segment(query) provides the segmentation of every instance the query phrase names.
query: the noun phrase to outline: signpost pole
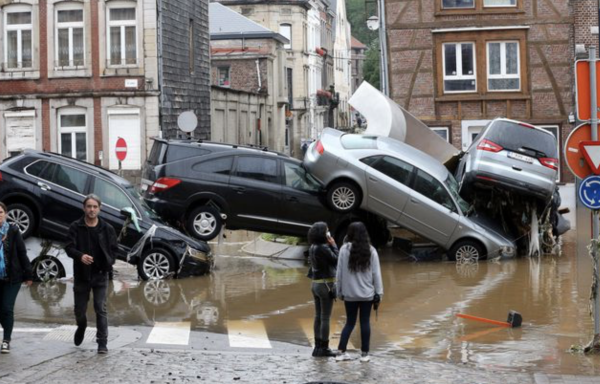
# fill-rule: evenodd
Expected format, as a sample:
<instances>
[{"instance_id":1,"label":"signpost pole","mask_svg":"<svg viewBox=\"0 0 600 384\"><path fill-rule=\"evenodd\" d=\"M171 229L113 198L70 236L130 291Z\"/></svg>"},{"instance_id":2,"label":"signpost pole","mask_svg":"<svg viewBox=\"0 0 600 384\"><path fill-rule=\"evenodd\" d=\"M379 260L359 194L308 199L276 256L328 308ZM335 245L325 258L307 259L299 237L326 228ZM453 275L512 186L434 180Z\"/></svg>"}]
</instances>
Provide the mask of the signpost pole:
<instances>
[{"instance_id":1,"label":"signpost pole","mask_svg":"<svg viewBox=\"0 0 600 384\"><path fill-rule=\"evenodd\" d=\"M596 65L596 49L595 45L591 45L589 49L590 81L591 121L591 135L592 141L598 141L598 119L597 96L597 89L596 84L597 80ZM596 287L596 291L594 305L594 336L592 344L597 340L600 334L600 292L598 292L598 287ZM598 210L593 210L592 217L592 237L596 242L600 234L599 233L599 219ZM594 270L596 283L600 282L600 267L598 264L597 246L592 247L592 255L594 263Z\"/></svg>"}]
</instances>

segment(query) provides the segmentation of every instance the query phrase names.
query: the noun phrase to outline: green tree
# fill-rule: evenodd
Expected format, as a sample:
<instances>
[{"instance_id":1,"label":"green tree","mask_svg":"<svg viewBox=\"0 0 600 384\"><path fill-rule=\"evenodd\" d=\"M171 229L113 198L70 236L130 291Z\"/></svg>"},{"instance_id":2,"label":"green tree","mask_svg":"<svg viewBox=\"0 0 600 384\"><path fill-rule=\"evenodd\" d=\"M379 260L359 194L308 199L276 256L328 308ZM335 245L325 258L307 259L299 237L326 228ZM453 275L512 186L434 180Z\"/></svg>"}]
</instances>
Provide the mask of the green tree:
<instances>
[{"instance_id":1,"label":"green tree","mask_svg":"<svg viewBox=\"0 0 600 384\"><path fill-rule=\"evenodd\" d=\"M381 56L379 50L379 39L374 39L371 43L366 53L366 57L363 69L364 80L371 84L374 87L378 89L380 88L380 62Z\"/></svg>"},{"instance_id":2,"label":"green tree","mask_svg":"<svg viewBox=\"0 0 600 384\"><path fill-rule=\"evenodd\" d=\"M353 36L368 47L366 54L366 58L363 70L365 80L375 87L379 89L380 85L380 62L381 56L379 50L379 46L378 31L372 31L367 28L366 21L370 16L377 14L376 1L372 0L346 0L346 8L348 20L351 25L351 32Z\"/></svg>"}]
</instances>

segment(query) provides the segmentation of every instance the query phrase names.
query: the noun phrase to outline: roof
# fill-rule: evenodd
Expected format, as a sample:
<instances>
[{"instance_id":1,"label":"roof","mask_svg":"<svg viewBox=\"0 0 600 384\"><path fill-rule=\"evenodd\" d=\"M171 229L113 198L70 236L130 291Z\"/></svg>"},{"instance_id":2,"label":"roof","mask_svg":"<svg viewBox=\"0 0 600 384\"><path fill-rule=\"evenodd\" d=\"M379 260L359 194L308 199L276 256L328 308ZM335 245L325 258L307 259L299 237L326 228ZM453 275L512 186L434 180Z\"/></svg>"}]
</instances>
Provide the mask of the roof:
<instances>
[{"instance_id":1,"label":"roof","mask_svg":"<svg viewBox=\"0 0 600 384\"><path fill-rule=\"evenodd\" d=\"M209 28L211 40L246 39L250 39L271 38L279 41L282 43L289 43L288 39L278 33L272 31L253 21L233 10L219 3L209 3Z\"/></svg>"},{"instance_id":2,"label":"roof","mask_svg":"<svg viewBox=\"0 0 600 384\"><path fill-rule=\"evenodd\" d=\"M367 47L366 45L361 42L353 36L351 36L351 48L364 49L362 48L366 49Z\"/></svg>"}]
</instances>

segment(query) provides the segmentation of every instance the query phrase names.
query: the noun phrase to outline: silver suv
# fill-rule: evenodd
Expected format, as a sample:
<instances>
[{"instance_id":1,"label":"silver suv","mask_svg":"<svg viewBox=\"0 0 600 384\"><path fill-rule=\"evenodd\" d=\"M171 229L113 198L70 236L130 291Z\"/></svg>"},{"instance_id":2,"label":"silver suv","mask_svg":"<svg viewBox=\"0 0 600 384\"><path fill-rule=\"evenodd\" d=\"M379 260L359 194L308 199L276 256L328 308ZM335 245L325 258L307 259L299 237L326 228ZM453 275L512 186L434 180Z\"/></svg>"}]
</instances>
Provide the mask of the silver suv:
<instances>
[{"instance_id":1,"label":"silver suv","mask_svg":"<svg viewBox=\"0 0 600 384\"><path fill-rule=\"evenodd\" d=\"M327 187L327 203L336 211L349 212L360 207L383 217L390 221L408 229L448 250L448 259L466 259L514 255L514 243L484 224L478 218L466 216L470 206L459 196L457 182L444 166L430 156L406 144L388 137L348 134L332 129L324 129L319 140L313 143L306 152L303 164L306 169Z\"/></svg>"},{"instance_id":2,"label":"silver suv","mask_svg":"<svg viewBox=\"0 0 600 384\"><path fill-rule=\"evenodd\" d=\"M490 188L497 188L520 194L534 197L545 203L550 200L555 189L558 167L557 144L555 137L550 133L542 129L529 124L502 118L491 121L477 137L468 149L462 158L457 169L456 176L460 182L461 194L464 198L469 198L477 187Z\"/></svg>"}]
</instances>

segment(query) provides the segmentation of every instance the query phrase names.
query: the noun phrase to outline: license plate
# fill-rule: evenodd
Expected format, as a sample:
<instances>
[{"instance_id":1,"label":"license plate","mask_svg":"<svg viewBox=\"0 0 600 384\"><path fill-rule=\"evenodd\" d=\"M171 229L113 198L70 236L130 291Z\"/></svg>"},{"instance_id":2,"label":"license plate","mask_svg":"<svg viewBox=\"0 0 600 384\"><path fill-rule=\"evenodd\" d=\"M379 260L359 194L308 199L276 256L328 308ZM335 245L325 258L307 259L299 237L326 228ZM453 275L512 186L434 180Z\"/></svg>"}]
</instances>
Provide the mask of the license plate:
<instances>
[{"instance_id":1,"label":"license plate","mask_svg":"<svg viewBox=\"0 0 600 384\"><path fill-rule=\"evenodd\" d=\"M534 160L532 157L528 156L513 152L509 152L507 156L510 158L518 160L532 164Z\"/></svg>"}]
</instances>

